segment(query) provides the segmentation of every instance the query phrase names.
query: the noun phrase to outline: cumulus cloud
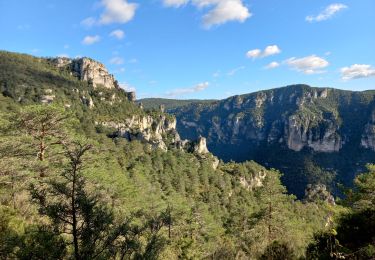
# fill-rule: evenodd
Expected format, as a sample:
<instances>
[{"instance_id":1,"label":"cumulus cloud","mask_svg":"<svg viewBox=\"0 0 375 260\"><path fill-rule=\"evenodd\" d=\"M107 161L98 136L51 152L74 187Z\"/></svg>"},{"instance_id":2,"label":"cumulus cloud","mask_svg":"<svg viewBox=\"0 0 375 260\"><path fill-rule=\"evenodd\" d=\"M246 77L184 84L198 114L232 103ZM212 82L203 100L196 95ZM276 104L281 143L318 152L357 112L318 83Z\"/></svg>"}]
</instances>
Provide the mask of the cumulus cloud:
<instances>
[{"instance_id":1,"label":"cumulus cloud","mask_svg":"<svg viewBox=\"0 0 375 260\"><path fill-rule=\"evenodd\" d=\"M204 90L209 87L209 82L203 82L189 88L183 88L175 89L166 93L167 96L174 97L183 95L188 94L199 92Z\"/></svg>"},{"instance_id":2,"label":"cumulus cloud","mask_svg":"<svg viewBox=\"0 0 375 260\"><path fill-rule=\"evenodd\" d=\"M203 23L205 28L209 28L215 25L220 25L230 21L234 21L243 22L247 20L251 15L248 8L244 5L242 1L238 0L223 0L219 1L214 1L218 3L212 8L207 14L203 16Z\"/></svg>"},{"instance_id":3,"label":"cumulus cloud","mask_svg":"<svg viewBox=\"0 0 375 260\"><path fill-rule=\"evenodd\" d=\"M259 49L256 49L250 50L246 53L246 57L255 59L256 58L261 58L269 56L274 55L281 53L281 49L276 45L269 45L271 46L267 46L263 51Z\"/></svg>"},{"instance_id":4,"label":"cumulus cloud","mask_svg":"<svg viewBox=\"0 0 375 260\"><path fill-rule=\"evenodd\" d=\"M323 69L327 67L329 64L329 62L323 58L320 57L315 55L305 57L301 58L297 58L293 57L285 61L286 64L293 69L303 73L306 74L311 74L324 73Z\"/></svg>"},{"instance_id":5,"label":"cumulus cloud","mask_svg":"<svg viewBox=\"0 0 375 260\"><path fill-rule=\"evenodd\" d=\"M335 3L326 7L322 12L317 15L312 15L305 17L306 21L311 22L318 22L323 21L329 19L333 16L338 12L344 9L349 8L345 5L340 3Z\"/></svg>"},{"instance_id":6,"label":"cumulus cloud","mask_svg":"<svg viewBox=\"0 0 375 260\"><path fill-rule=\"evenodd\" d=\"M190 1L188 0L164 0L163 2L165 6L170 7L179 7L188 3Z\"/></svg>"},{"instance_id":7,"label":"cumulus cloud","mask_svg":"<svg viewBox=\"0 0 375 260\"><path fill-rule=\"evenodd\" d=\"M370 65L362 64L355 64L348 67L344 67L340 69L342 75L342 79L345 80L349 80L368 77L375 76L375 68Z\"/></svg>"},{"instance_id":8,"label":"cumulus cloud","mask_svg":"<svg viewBox=\"0 0 375 260\"><path fill-rule=\"evenodd\" d=\"M87 36L83 39L82 44L87 45L91 45L95 43L100 41L100 36L98 35L94 35L96 36Z\"/></svg>"},{"instance_id":9,"label":"cumulus cloud","mask_svg":"<svg viewBox=\"0 0 375 260\"><path fill-rule=\"evenodd\" d=\"M278 67L281 65L279 63L274 61L275 62L272 62L265 66L266 69L273 69Z\"/></svg>"},{"instance_id":10,"label":"cumulus cloud","mask_svg":"<svg viewBox=\"0 0 375 260\"><path fill-rule=\"evenodd\" d=\"M101 15L99 20L99 24L105 24L103 25L114 23L126 23L133 19L136 10L138 6L137 4L133 3L128 3L127 0L102 0L101 3L105 10L104 11Z\"/></svg>"},{"instance_id":11,"label":"cumulus cloud","mask_svg":"<svg viewBox=\"0 0 375 260\"><path fill-rule=\"evenodd\" d=\"M136 88L128 83L126 82L122 82L118 84L120 85L119 86L123 89L128 92L136 92Z\"/></svg>"},{"instance_id":12,"label":"cumulus cloud","mask_svg":"<svg viewBox=\"0 0 375 260\"><path fill-rule=\"evenodd\" d=\"M111 64L120 65L124 63L124 62L123 58L119 57L113 57L110 61Z\"/></svg>"},{"instance_id":13,"label":"cumulus cloud","mask_svg":"<svg viewBox=\"0 0 375 260\"><path fill-rule=\"evenodd\" d=\"M122 40L125 36L125 35L124 31L123 31L119 29L112 31L110 34L111 37L114 37L120 40L121 38Z\"/></svg>"},{"instance_id":14,"label":"cumulus cloud","mask_svg":"<svg viewBox=\"0 0 375 260\"><path fill-rule=\"evenodd\" d=\"M104 11L101 13L100 18L88 17L81 21L81 26L89 28L95 25L106 25L114 23L119 23L123 24L128 22L134 18L135 14L138 4L134 3L128 3L128 0L101 0L98 5L104 7Z\"/></svg>"},{"instance_id":15,"label":"cumulus cloud","mask_svg":"<svg viewBox=\"0 0 375 260\"><path fill-rule=\"evenodd\" d=\"M199 9L207 8L209 10L203 16L203 24L206 29L208 29L216 25L220 25L232 21L243 22L248 19L252 15L247 7L244 5L243 0L180 0L163 0L164 5L168 7L179 7L190 3Z\"/></svg>"}]
</instances>

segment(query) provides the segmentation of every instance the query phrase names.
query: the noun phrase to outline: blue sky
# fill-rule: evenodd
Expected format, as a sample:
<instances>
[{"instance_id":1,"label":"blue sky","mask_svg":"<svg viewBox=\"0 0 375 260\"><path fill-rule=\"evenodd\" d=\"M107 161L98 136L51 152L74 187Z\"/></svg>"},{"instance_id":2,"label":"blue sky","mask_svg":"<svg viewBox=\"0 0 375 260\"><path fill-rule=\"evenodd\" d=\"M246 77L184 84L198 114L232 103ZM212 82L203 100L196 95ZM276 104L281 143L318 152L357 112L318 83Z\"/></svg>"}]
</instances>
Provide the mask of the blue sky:
<instances>
[{"instance_id":1,"label":"blue sky","mask_svg":"<svg viewBox=\"0 0 375 260\"><path fill-rule=\"evenodd\" d=\"M87 56L98 60L107 66L124 88L136 89L138 97L197 98L224 98L228 96L299 83L322 87L331 87L354 90L375 89L375 0L344 0L340 1L312 0L100 0L0 0L0 49L31 54L38 56Z\"/></svg>"}]
</instances>

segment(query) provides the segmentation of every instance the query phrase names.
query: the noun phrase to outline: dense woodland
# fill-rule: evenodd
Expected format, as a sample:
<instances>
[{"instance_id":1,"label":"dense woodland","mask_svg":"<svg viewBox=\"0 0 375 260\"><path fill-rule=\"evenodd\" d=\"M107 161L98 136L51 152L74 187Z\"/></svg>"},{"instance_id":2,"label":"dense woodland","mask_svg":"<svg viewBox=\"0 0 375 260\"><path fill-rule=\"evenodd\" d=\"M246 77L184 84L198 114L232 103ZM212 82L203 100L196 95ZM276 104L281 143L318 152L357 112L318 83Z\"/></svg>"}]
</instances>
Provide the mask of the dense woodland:
<instances>
[{"instance_id":1,"label":"dense woodland","mask_svg":"<svg viewBox=\"0 0 375 260\"><path fill-rule=\"evenodd\" d=\"M194 153L171 147L166 151L151 148L149 144L137 141L130 141L113 135L113 129L104 128L94 124L98 119L109 118L119 120L133 114L148 114L126 99L115 105L100 101L95 95L109 90L91 88L89 84L80 82L66 73L57 70L44 61L28 56L1 52L0 62L0 259L372 259L375 254L375 165L369 165L366 173L357 176L352 189L341 187L345 198L336 200L336 204L328 203L318 197L308 200L298 200L285 189L280 180L281 173L274 169L267 169L252 161L220 163L216 170L211 161ZM94 99L96 106L90 110L72 91L73 87L83 90ZM57 97L52 104L40 104L40 97L46 89L54 89ZM251 185L259 175L265 176L260 185ZM152 111L149 116L157 116L162 112ZM113 90L121 97L121 90ZM58 77L62 83L56 83Z\"/></svg>"}]
</instances>

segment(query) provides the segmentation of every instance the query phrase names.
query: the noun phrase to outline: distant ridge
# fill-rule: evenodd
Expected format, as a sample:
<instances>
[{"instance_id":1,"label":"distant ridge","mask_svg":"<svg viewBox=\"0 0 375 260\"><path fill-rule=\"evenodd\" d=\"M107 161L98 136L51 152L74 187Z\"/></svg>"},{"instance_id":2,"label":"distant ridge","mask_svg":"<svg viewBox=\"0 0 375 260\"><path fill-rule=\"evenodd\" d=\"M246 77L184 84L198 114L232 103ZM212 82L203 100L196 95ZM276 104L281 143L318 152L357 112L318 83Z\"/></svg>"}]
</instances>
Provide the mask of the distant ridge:
<instances>
[{"instance_id":1,"label":"distant ridge","mask_svg":"<svg viewBox=\"0 0 375 260\"><path fill-rule=\"evenodd\" d=\"M145 109L159 109L161 105L165 105L164 106L166 110L175 109L179 107L180 107L192 104L198 104L196 103L203 104L209 104L214 102L218 100L211 99L205 100L194 99L182 100L176 99L156 98L143 98L145 99L140 99L135 102L140 103L138 104L143 103L142 104Z\"/></svg>"}]
</instances>

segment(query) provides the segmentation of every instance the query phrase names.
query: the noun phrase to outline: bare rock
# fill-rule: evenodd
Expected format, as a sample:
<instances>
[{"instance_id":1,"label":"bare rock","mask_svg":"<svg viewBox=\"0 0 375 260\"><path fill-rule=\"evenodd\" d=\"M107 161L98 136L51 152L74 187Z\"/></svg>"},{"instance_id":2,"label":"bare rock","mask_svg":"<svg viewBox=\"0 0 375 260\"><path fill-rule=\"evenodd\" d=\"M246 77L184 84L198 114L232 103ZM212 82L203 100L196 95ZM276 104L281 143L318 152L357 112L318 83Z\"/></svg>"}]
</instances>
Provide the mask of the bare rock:
<instances>
[{"instance_id":1,"label":"bare rock","mask_svg":"<svg viewBox=\"0 0 375 260\"><path fill-rule=\"evenodd\" d=\"M333 205L335 205L335 199L327 189L325 185L321 184L308 184L305 191L305 201L310 202L323 201Z\"/></svg>"}]
</instances>

